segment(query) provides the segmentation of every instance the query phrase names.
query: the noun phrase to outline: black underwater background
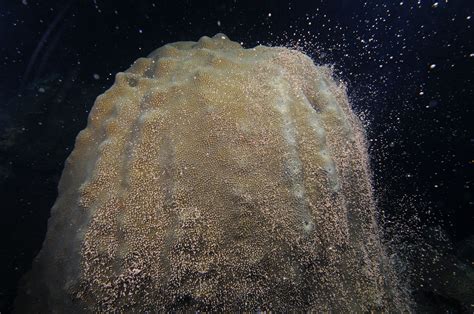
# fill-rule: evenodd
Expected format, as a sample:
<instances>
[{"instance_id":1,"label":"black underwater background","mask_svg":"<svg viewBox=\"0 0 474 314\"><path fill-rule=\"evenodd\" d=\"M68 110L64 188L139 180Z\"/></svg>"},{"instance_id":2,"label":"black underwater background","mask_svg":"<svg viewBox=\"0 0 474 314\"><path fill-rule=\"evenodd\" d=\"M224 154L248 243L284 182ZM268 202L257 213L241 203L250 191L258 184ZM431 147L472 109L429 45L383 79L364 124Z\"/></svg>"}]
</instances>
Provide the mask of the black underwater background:
<instances>
[{"instance_id":1,"label":"black underwater background","mask_svg":"<svg viewBox=\"0 0 474 314\"><path fill-rule=\"evenodd\" d=\"M0 0L0 313L11 312L19 278L30 268L32 260L41 248L50 211L57 195L57 184L66 158L73 148L75 135L86 126L87 116L95 98L113 84L115 73L125 70L132 62L164 44L181 40L195 40L221 32L248 48L259 44L288 46L303 50L319 64L332 64L338 78L346 82L353 107L366 125L380 221L387 244L403 280L408 281L416 312L463 313L474 312L474 221L473 216L474 130L474 0L399 0L395 1L321 0L186 1L80 0L47 1L31 0Z\"/></svg>"}]
</instances>

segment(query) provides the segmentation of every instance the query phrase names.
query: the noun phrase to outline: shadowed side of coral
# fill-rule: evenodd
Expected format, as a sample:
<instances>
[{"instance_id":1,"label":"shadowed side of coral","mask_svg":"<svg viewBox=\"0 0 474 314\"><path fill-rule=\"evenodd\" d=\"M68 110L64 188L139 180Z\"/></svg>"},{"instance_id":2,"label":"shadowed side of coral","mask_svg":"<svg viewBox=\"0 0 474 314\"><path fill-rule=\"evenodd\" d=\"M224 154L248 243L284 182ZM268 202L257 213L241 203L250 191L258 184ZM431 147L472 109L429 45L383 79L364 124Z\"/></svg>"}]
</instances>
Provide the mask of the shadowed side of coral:
<instances>
[{"instance_id":1,"label":"shadowed side of coral","mask_svg":"<svg viewBox=\"0 0 474 314\"><path fill-rule=\"evenodd\" d=\"M334 82L330 68L317 66L305 54L284 48L257 47L246 50L221 33L212 38L203 37L197 42L180 42L167 45L136 61L128 71L117 74L114 85L96 100L86 128L78 135L74 150L67 160L59 186L59 196L53 208L44 245L36 259L17 300L17 311L64 312L180 310L229 310L402 311L408 309L381 243L376 222L363 127L350 109L344 85Z\"/></svg>"}]
</instances>

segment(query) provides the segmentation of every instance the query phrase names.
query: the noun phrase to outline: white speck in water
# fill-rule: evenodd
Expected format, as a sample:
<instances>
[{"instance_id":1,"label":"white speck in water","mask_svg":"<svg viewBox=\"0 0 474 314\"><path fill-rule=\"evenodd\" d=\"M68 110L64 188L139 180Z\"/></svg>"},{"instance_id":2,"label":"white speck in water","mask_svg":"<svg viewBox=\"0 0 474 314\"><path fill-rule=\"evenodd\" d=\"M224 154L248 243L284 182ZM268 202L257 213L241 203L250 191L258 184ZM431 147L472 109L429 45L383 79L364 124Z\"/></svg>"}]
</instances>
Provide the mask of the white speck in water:
<instances>
[{"instance_id":1,"label":"white speck in water","mask_svg":"<svg viewBox=\"0 0 474 314\"><path fill-rule=\"evenodd\" d=\"M219 20L218 19L217 24L220 28L221 24L221 21Z\"/></svg>"},{"instance_id":2,"label":"white speck in water","mask_svg":"<svg viewBox=\"0 0 474 314\"><path fill-rule=\"evenodd\" d=\"M425 92L421 91L419 93L420 96L424 95L424 93Z\"/></svg>"},{"instance_id":3,"label":"white speck in water","mask_svg":"<svg viewBox=\"0 0 474 314\"><path fill-rule=\"evenodd\" d=\"M474 57L474 53L470 53L469 57Z\"/></svg>"},{"instance_id":4,"label":"white speck in water","mask_svg":"<svg viewBox=\"0 0 474 314\"><path fill-rule=\"evenodd\" d=\"M273 15L270 13L268 13L268 17L271 17Z\"/></svg>"},{"instance_id":5,"label":"white speck in water","mask_svg":"<svg viewBox=\"0 0 474 314\"><path fill-rule=\"evenodd\" d=\"M96 73L94 73L93 76L94 79L96 80L100 79L100 76Z\"/></svg>"},{"instance_id":6,"label":"white speck in water","mask_svg":"<svg viewBox=\"0 0 474 314\"><path fill-rule=\"evenodd\" d=\"M471 16L467 16L466 19L469 20L471 19Z\"/></svg>"},{"instance_id":7,"label":"white speck in water","mask_svg":"<svg viewBox=\"0 0 474 314\"><path fill-rule=\"evenodd\" d=\"M432 69L436 68L436 64L431 64L430 67L430 69Z\"/></svg>"},{"instance_id":8,"label":"white speck in water","mask_svg":"<svg viewBox=\"0 0 474 314\"><path fill-rule=\"evenodd\" d=\"M435 8L437 8L439 4L440 3L436 2L434 3L433 3L432 7Z\"/></svg>"},{"instance_id":9,"label":"white speck in water","mask_svg":"<svg viewBox=\"0 0 474 314\"><path fill-rule=\"evenodd\" d=\"M26 0L22 0L22 4L25 5L27 5L28 4Z\"/></svg>"}]
</instances>

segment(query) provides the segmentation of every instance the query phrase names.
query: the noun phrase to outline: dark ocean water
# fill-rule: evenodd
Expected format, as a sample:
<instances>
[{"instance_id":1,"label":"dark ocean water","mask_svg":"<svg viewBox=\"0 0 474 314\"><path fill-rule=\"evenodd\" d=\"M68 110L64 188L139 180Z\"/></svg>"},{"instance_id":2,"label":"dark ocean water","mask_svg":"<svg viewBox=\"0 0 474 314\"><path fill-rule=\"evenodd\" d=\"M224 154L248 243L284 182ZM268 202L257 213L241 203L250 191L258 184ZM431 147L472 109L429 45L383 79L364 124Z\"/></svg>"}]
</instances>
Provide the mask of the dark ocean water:
<instances>
[{"instance_id":1,"label":"dark ocean water","mask_svg":"<svg viewBox=\"0 0 474 314\"><path fill-rule=\"evenodd\" d=\"M381 224L392 254L397 255L401 275L407 281L418 311L459 312L474 312L474 235L473 231L474 107L474 0L427 1L423 0L375 1L340 0L326 1L138 1L69 0L63 1L5 0L0 2L0 169L1 225L0 312L11 311L19 278L30 268L32 260L41 247L64 161L73 148L75 135L86 126L87 116L95 98L112 85L115 73L125 70L132 62L164 44L181 40L194 40L221 32L248 48L259 44L288 46L303 50L319 64L332 64L339 78L346 82L353 107L366 125L370 146L372 168Z\"/></svg>"}]
</instances>

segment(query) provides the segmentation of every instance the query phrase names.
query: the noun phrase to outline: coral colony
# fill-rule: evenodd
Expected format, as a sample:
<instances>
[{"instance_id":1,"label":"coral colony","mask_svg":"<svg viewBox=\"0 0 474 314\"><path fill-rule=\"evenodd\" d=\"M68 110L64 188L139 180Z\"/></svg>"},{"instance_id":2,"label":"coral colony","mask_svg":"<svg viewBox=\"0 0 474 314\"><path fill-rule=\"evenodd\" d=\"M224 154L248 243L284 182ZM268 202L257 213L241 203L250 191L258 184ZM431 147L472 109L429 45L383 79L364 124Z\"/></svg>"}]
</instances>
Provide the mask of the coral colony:
<instances>
[{"instance_id":1,"label":"coral colony","mask_svg":"<svg viewBox=\"0 0 474 314\"><path fill-rule=\"evenodd\" d=\"M185 310L295 310L363 312L405 308L396 277L385 255L376 221L364 131L350 107L344 84L334 81L330 67L317 66L303 53L285 48L260 46L247 50L221 33L211 38L203 37L197 42L179 42L166 45L138 60L126 71L117 75L114 85L96 100L86 128L78 135L74 150L67 160L59 186L59 196L53 208L44 245L24 281L15 306L19 312L59 312Z\"/></svg>"}]
</instances>

